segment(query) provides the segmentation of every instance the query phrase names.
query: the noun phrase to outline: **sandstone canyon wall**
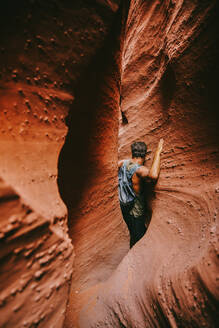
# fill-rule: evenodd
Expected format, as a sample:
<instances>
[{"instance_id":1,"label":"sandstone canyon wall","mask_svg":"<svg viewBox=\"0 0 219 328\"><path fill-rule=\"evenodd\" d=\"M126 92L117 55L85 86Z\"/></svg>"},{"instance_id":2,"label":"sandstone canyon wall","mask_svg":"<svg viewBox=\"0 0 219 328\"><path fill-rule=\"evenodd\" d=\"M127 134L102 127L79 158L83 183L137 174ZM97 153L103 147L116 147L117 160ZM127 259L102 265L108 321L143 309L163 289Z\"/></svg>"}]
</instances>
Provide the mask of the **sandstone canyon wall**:
<instances>
[{"instance_id":1,"label":"sandstone canyon wall","mask_svg":"<svg viewBox=\"0 0 219 328\"><path fill-rule=\"evenodd\" d=\"M82 308L79 317L79 327L86 327L214 327L218 326L217 315L218 298L217 255L218 167L218 149L216 79L218 72L217 56L218 52L217 46L218 38L216 34L218 9L215 2L174 1L131 1L125 33L121 66L121 112L119 134L119 156L123 158L129 155L130 143L134 140L145 140L149 145L148 165L150 165L153 152L160 137L165 139L161 173L152 205L153 216L147 234L124 258L115 271L109 267L110 259L104 248L106 244L109 250L109 238L115 238L116 242L111 252L111 263L115 263L115 257L124 252L123 240L121 236L122 227L112 221L121 220L118 203L112 201L105 204L96 204L89 214L86 210L94 188L80 207L84 213L84 235L77 239L77 234L82 226L79 219L72 230L76 248L80 254L86 254L87 259L80 256L76 259L77 265L71 291L68 322L67 327L71 327L71 321L77 310L77 305ZM93 223L94 219L96 225L101 224L93 237ZM105 214L105 221L101 214L107 212L107 204L111 222ZM97 190L105 188L98 183ZM88 260L91 253L94 263ZM114 272L108 277L110 269ZM108 267L108 272L102 271ZM89 303L87 297L91 294Z\"/></svg>"},{"instance_id":2,"label":"sandstone canyon wall","mask_svg":"<svg viewBox=\"0 0 219 328\"><path fill-rule=\"evenodd\" d=\"M94 3L87 1L40 1L24 0L19 2L9 1L0 4L1 25L0 66L0 172L1 179L0 190L1 224L0 228L1 258L0 281L0 327L63 327L74 255L72 244L67 233L67 210L61 199L57 183L58 167L58 159L68 128L66 121L75 99L75 90L94 55L102 47L117 8L116 2L106 1L98 1ZM86 121L86 112L77 113L81 118L80 122L76 120L74 128L80 133ZM76 152L76 159L80 155Z\"/></svg>"},{"instance_id":3,"label":"sandstone canyon wall","mask_svg":"<svg viewBox=\"0 0 219 328\"><path fill-rule=\"evenodd\" d=\"M0 236L1 248L0 293L0 327L136 327L217 327L218 285L217 264L218 254L217 243L218 161L217 97L218 57L218 6L216 1L177 0L149 1L115 1L22 1L15 5L12 0L1 6L0 129L0 196L1 217ZM165 140L160 176L152 201L152 220L146 235L129 251L129 237L119 209L117 190L117 159L129 156L130 143L134 140L145 140L148 145L148 167L160 136Z\"/></svg>"}]
</instances>

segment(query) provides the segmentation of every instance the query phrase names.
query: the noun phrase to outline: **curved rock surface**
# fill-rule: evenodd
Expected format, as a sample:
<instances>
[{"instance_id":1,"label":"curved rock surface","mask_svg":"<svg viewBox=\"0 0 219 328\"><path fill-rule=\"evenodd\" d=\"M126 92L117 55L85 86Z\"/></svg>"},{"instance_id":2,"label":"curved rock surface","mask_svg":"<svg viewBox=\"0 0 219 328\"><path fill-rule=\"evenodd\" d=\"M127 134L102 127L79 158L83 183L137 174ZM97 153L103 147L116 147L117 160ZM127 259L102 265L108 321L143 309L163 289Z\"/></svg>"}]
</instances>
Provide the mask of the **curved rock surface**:
<instances>
[{"instance_id":1,"label":"curved rock surface","mask_svg":"<svg viewBox=\"0 0 219 328\"><path fill-rule=\"evenodd\" d=\"M149 1L137 0L121 1L103 0L57 1L23 0L16 4L12 0L1 6L0 89L0 197L1 217L0 232L1 254L0 287L0 327L63 327L113 327L218 327L217 223L219 183L218 178L217 80L218 74L218 5L216 1L179 0ZM145 140L148 145L148 167L160 136L165 140L160 177L152 202L152 218L146 236L129 251L129 237L119 209L117 190L117 159L129 156L130 143L134 140ZM71 275L72 280L67 311L65 315ZM74 246L74 257L69 235Z\"/></svg>"},{"instance_id":2,"label":"curved rock surface","mask_svg":"<svg viewBox=\"0 0 219 328\"><path fill-rule=\"evenodd\" d=\"M73 261L73 248L67 232L67 210L60 197L57 181L58 169L58 157L68 129L65 120L75 98L74 91L78 81L94 55L103 44L118 6L114 1L97 1L93 3L86 1L58 1L24 0L17 2L10 0L0 4L1 27L0 58L0 155L0 198L1 215L0 234L1 251L0 286L0 327L62 327L64 321Z\"/></svg>"},{"instance_id":3,"label":"curved rock surface","mask_svg":"<svg viewBox=\"0 0 219 328\"><path fill-rule=\"evenodd\" d=\"M1 278L0 309L1 310L0 323L0 327L35 327L39 326L62 327L65 315L67 298L72 270L72 247L70 241L65 232L60 227L61 220L57 219L52 226L50 220L37 213L24 203L18 194L2 180L0 180L0 207L1 211L0 240L1 250L0 254L1 266L0 274Z\"/></svg>"},{"instance_id":4,"label":"curved rock surface","mask_svg":"<svg viewBox=\"0 0 219 328\"><path fill-rule=\"evenodd\" d=\"M111 160L116 161L115 154L109 152L103 142L102 144L107 153L102 157L102 170L96 173L97 177L90 185L82 197L76 223L70 223L70 233L76 248L76 265L73 277L66 327L72 327L72 322L81 327L214 327L218 325L217 312L218 300L217 251L218 172L217 161L218 157L217 106L218 102L215 88L218 71L216 39L218 9L215 2L179 1L131 1L125 33L121 64L121 112L119 135L119 156L123 158L129 155L130 143L134 140L145 140L149 145L148 165L150 165L152 154L160 137L165 139L161 173L152 205L153 216L147 234L124 258L115 271L113 270L126 250L128 239L123 230L117 199L117 191L111 188L116 185L116 163L112 167ZM116 132L112 125L111 136ZM94 157L98 157L99 148ZM80 308L80 316L76 315Z\"/></svg>"}]
</instances>

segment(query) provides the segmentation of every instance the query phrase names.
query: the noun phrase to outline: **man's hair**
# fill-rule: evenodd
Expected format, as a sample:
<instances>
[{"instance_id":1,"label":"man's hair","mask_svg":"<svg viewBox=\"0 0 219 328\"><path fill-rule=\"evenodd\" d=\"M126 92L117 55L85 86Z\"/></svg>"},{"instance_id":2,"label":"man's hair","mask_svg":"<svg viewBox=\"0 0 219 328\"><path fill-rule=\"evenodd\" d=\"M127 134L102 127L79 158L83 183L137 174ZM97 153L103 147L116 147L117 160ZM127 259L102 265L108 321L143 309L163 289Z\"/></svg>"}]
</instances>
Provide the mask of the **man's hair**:
<instances>
[{"instance_id":1,"label":"man's hair","mask_svg":"<svg viewBox=\"0 0 219 328\"><path fill-rule=\"evenodd\" d=\"M135 142L133 143L132 143L131 147L132 157L135 158L139 157L144 158L146 156L147 148L146 144L143 142Z\"/></svg>"}]
</instances>

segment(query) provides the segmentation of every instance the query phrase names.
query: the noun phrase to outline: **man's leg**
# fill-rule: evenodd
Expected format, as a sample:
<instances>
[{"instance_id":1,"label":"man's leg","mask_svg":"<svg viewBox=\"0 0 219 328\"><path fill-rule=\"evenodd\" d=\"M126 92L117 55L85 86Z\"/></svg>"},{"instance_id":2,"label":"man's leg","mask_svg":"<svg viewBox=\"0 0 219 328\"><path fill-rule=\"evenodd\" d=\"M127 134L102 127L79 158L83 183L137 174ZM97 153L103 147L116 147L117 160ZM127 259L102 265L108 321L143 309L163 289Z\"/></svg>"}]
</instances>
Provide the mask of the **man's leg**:
<instances>
[{"instance_id":1,"label":"man's leg","mask_svg":"<svg viewBox=\"0 0 219 328\"><path fill-rule=\"evenodd\" d=\"M138 218L133 217L130 219L131 223L131 233L130 231L131 237L130 244L130 248L140 240L144 235L146 231L145 222L145 217L142 216Z\"/></svg>"},{"instance_id":2,"label":"man's leg","mask_svg":"<svg viewBox=\"0 0 219 328\"><path fill-rule=\"evenodd\" d=\"M129 215L130 208L126 206L123 206L121 203L120 206L122 213L123 218L127 226L130 233L131 233L131 228L130 213Z\"/></svg>"}]
</instances>

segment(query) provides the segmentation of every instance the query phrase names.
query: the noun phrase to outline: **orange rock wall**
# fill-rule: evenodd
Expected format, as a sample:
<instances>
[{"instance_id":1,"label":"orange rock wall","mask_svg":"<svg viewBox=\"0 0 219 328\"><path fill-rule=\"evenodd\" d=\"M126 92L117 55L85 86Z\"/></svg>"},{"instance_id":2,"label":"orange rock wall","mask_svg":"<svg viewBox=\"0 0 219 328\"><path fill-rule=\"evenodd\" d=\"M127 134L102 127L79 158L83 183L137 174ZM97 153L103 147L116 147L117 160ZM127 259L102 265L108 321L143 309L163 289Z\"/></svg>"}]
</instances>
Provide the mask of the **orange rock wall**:
<instances>
[{"instance_id":1,"label":"orange rock wall","mask_svg":"<svg viewBox=\"0 0 219 328\"><path fill-rule=\"evenodd\" d=\"M72 244L67 233L67 210L60 196L57 180L58 172L58 158L68 130L66 118L75 100L75 91L81 77L95 54L102 46L110 27L117 5L114 1L98 1L92 4L85 1L28 1L24 0L19 2L9 1L0 4L1 25L0 60L0 172L1 179L0 192L1 221L0 226L1 259L0 280L0 327L63 327L72 271L74 254ZM81 131L83 122L86 117L78 124L78 131ZM72 154L78 162L78 155Z\"/></svg>"},{"instance_id":2,"label":"orange rock wall","mask_svg":"<svg viewBox=\"0 0 219 328\"><path fill-rule=\"evenodd\" d=\"M217 250L218 184L218 134L216 109L218 105L216 88L218 69L217 57L219 52L216 45L218 38L216 34L218 9L216 2L178 1L131 1L126 28L121 67L121 110L123 114L120 119L119 138L119 158L129 157L130 143L134 140L145 140L149 146L148 162L149 166L159 138L164 137L165 143L162 158L161 173L152 207L153 212L152 220L146 235L124 258L112 275L104 282L89 290L94 294L81 310L79 322L81 327L211 327L218 326L217 308L218 304ZM118 254L122 247L117 241L112 252ZM120 235L117 228L115 234ZM113 229L109 227L111 234Z\"/></svg>"},{"instance_id":3,"label":"orange rock wall","mask_svg":"<svg viewBox=\"0 0 219 328\"><path fill-rule=\"evenodd\" d=\"M59 1L23 0L15 4L12 0L1 6L0 85L0 204L1 211L0 232L1 253L0 286L0 327L137 327L217 327L218 290L217 259L218 168L217 89L218 63L217 35L218 7L216 1L178 0L152 1L134 0L121 2L108 0L90 1ZM135 140L144 140L148 145L148 166L150 166L154 150L160 137L165 141L162 157L161 173L152 204L153 215L148 231L142 240L129 252L129 237L119 209L117 189L117 159L129 156L130 144Z\"/></svg>"}]
</instances>

